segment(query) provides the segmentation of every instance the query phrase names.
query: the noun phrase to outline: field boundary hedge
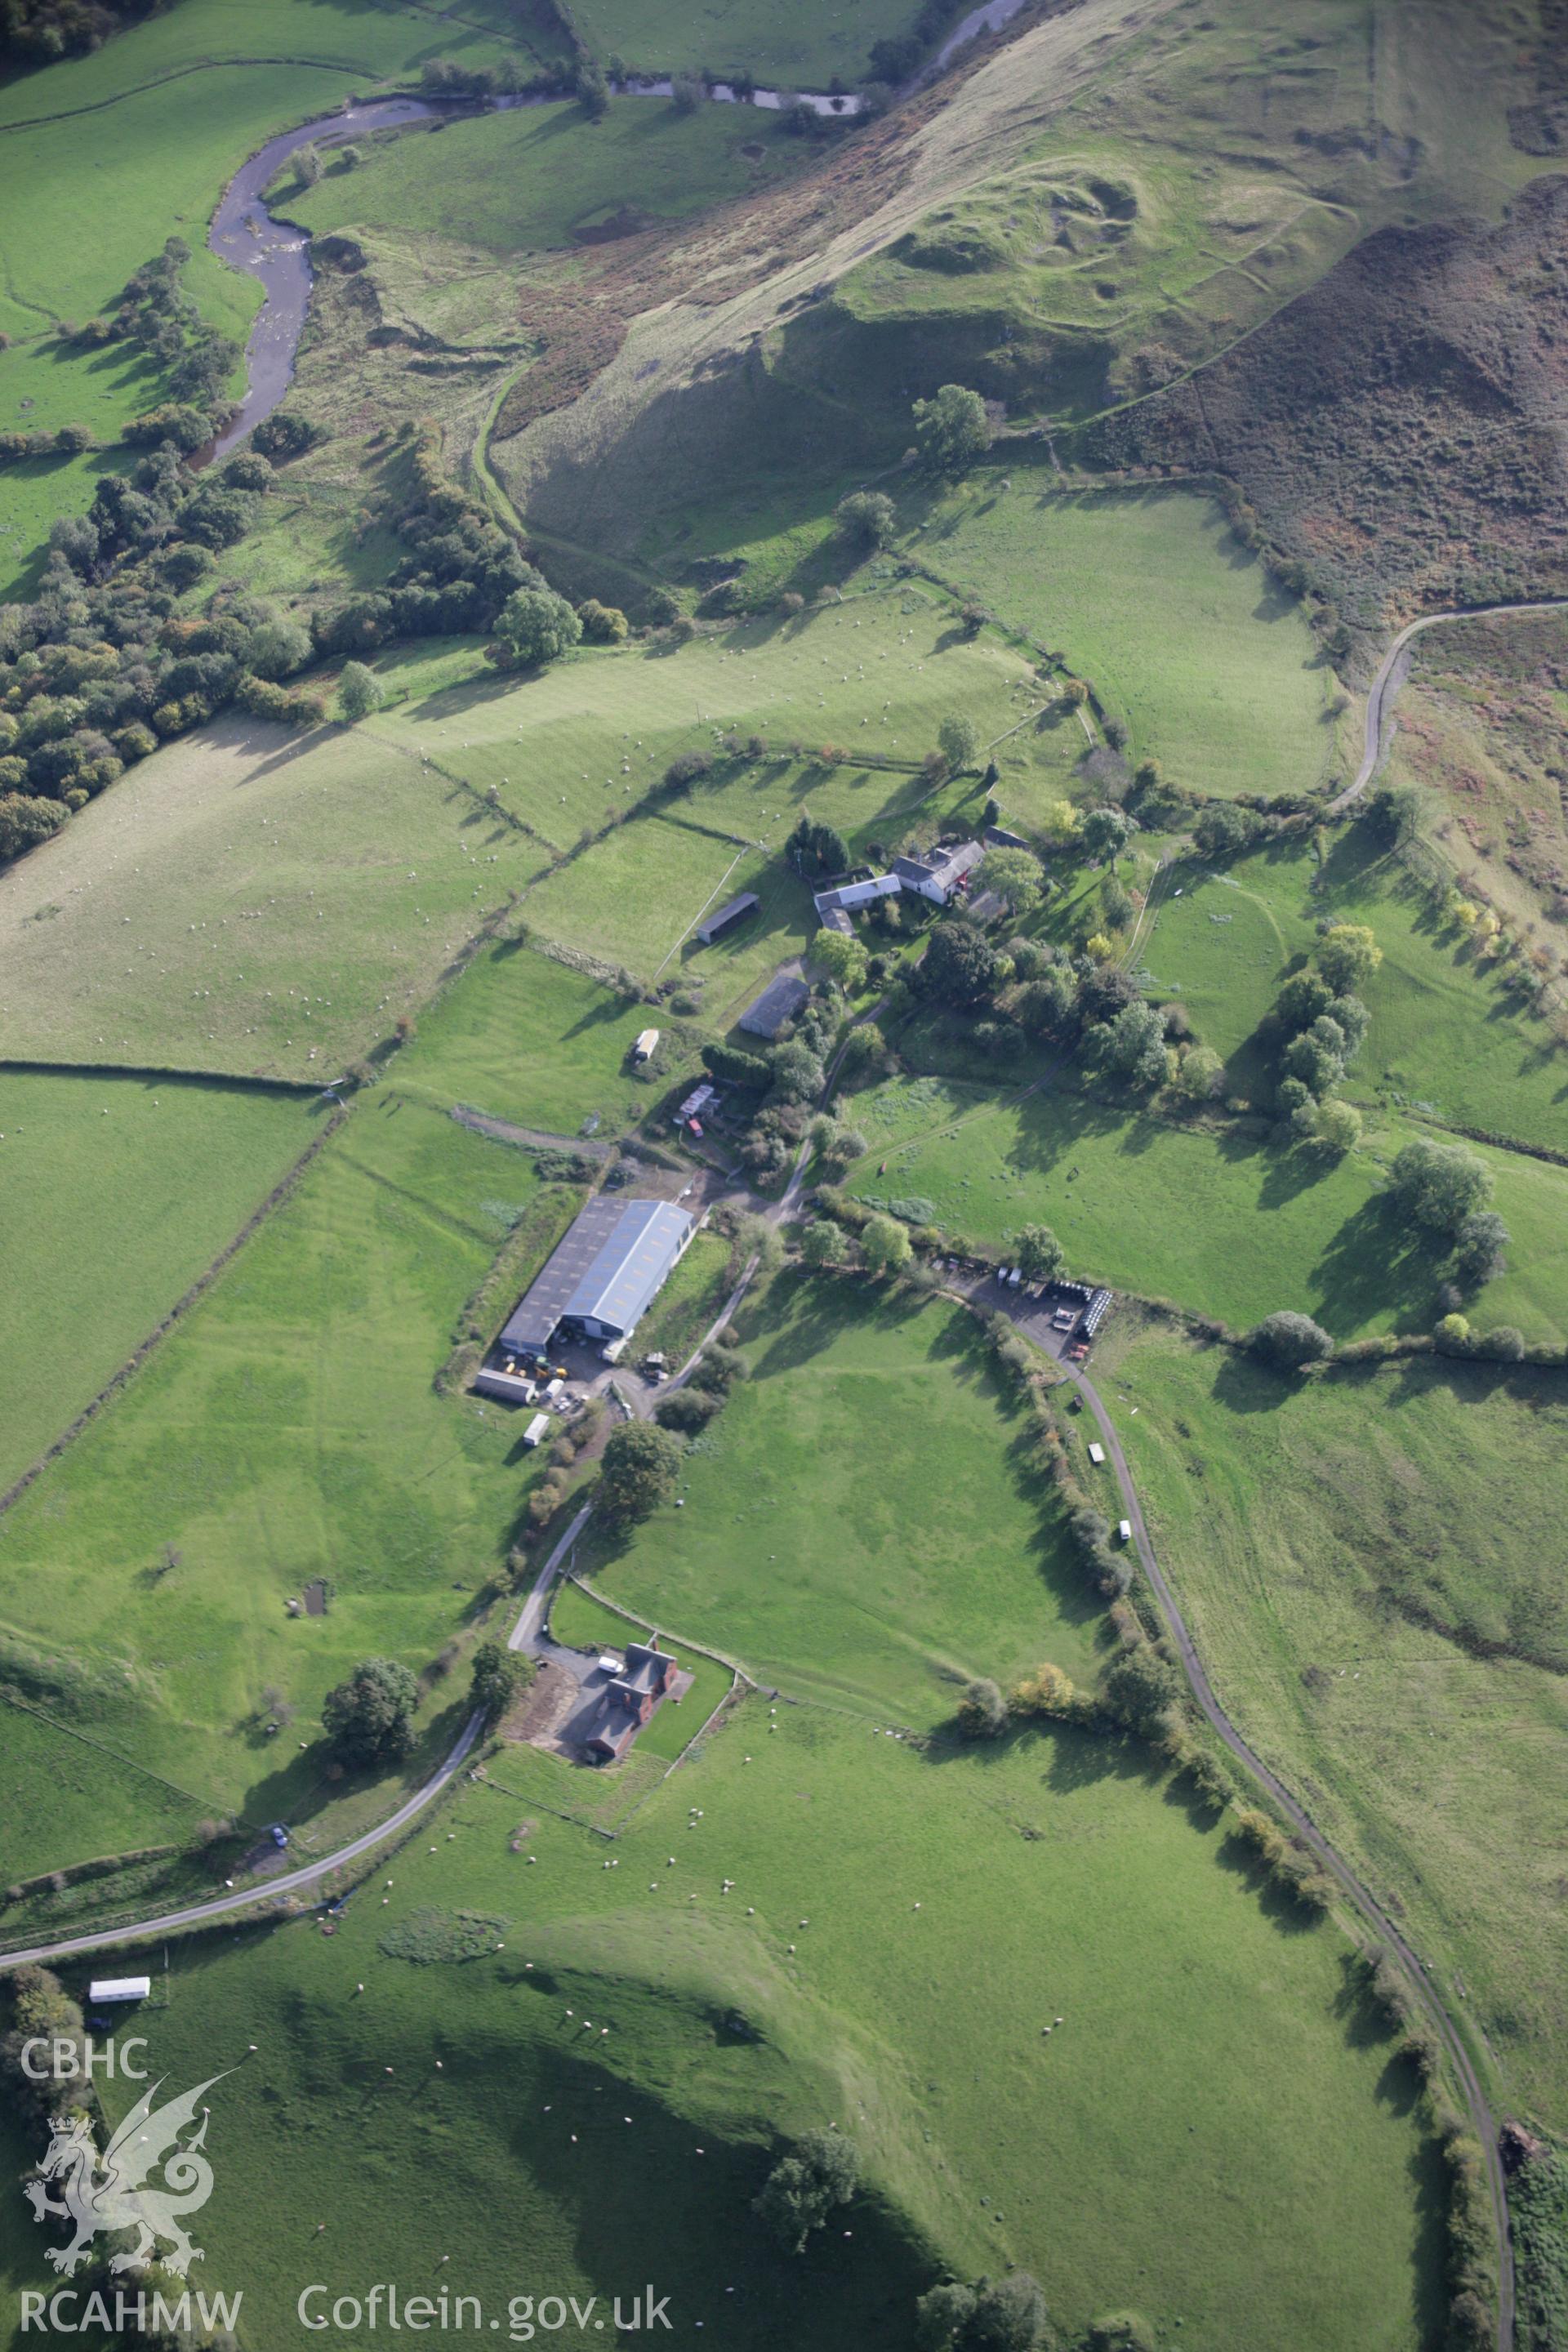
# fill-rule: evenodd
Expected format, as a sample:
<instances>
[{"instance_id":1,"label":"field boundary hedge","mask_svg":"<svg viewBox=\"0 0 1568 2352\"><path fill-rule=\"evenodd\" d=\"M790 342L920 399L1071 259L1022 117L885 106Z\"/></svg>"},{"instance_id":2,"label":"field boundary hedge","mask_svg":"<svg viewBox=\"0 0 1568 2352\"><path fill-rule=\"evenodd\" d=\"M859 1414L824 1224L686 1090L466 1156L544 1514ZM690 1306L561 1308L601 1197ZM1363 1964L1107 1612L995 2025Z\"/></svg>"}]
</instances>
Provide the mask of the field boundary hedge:
<instances>
[{"instance_id":1,"label":"field boundary hedge","mask_svg":"<svg viewBox=\"0 0 1568 2352\"><path fill-rule=\"evenodd\" d=\"M305 1099L321 1096L325 1091L318 1080L291 1080L269 1077L259 1074L234 1075L168 1066L149 1066L42 1060L8 1056L0 1059L0 1077L9 1074L54 1076L110 1081L125 1078L177 1085L197 1085Z\"/></svg>"},{"instance_id":2,"label":"field boundary hedge","mask_svg":"<svg viewBox=\"0 0 1568 2352\"><path fill-rule=\"evenodd\" d=\"M339 1105L320 1132L233 1237L225 1245L125 1361L68 1425L0 1496L0 1517L9 1511L37 1479L61 1454L131 1381L161 1340L195 1306L258 1227L289 1195L321 1150L348 1117L346 1106Z\"/></svg>"}]
</instances>

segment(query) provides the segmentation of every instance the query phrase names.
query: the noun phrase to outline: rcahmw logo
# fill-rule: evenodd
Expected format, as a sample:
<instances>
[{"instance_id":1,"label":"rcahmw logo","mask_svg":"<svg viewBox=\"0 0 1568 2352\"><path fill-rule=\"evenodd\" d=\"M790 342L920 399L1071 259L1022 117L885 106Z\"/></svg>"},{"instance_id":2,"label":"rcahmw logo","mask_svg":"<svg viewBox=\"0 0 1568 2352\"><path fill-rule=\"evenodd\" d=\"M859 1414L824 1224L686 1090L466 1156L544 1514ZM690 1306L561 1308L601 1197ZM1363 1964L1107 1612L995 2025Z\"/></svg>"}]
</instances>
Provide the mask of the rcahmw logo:
<instances>
[{"instance_id":1,"label":"rcahmw logo","mask_svg":"<svg viewBox=\"0 0 1568 2352\"><path fill-rule=\"evenodd\" d=\"M243 2300L243 2290L230 2295L184 2293L172 2305L160 2292L150 2295L117 2289L111 2294L97 2289L85 2295L76 2289L57 2289L51 2296L32 2289L21 2292L22 2330L57 2333L89 2332L119 2336L189 2335L197 2324L203 2338L216 2329L234 2333Z\"/></svg>"},{"instance_id":2,"label":"rcahmw logo","mask_svg":"<svg viewBox=\"0 0 1568 2352\"><path fill-rule=\"evenodd\" d=\"M145 2268L154 2261L181 2278L204 2252L188 2236L184 2219L205 2206L214 2185L213 2170L203 2151L210 2113L198 2103L221 2075L154 2109L159 2083L142 2095L100 2155L89 2117L80 2111L51 2118L51 2141L38 2168L39 2175L23 2188L37 2221L65 2220L75 2232L68 2245L47 2249L47 2260L69 2277L87 2258L95 2236L134 2231L135 2244L110 2258L110 2274ZM47 2042L29 2044L26 2057ZM60 2195L50 2195L50 2184L58 2184Z\"/></svg>"}]
</instances>

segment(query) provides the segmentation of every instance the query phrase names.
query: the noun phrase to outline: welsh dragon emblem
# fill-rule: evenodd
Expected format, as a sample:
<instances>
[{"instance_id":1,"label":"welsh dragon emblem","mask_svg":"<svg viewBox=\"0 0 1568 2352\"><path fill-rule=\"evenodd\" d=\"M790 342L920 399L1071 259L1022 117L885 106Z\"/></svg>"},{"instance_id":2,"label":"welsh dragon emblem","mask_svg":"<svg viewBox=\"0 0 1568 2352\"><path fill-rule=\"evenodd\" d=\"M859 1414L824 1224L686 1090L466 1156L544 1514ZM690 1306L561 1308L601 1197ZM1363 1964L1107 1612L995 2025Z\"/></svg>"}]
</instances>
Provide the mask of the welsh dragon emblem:
<instances>
[{"instance_id":1,"label":"welsh dragon emblem","mask_svg":"<svg viewBox=\"0 0 1568 2352\"><path fill-rule=\"evenodd\" d=\"M40 2168L42 2177L25 2185L36 2219L56 2218L71 2221L76 2233L68 2245L46 2252L53 2268L70 2276L84 2260L97 2234L136 2230L136 2245L110 2259L112 2273L143 2267L156 2260L174 2274L184 2276L192 2262L205 2258L183 2227L183 2217L199 2210L211 2194L215 2175L202 2150L208 2123L205 2108L192 2137L182 2146L180 2136L196 2122L197 2104L221 2075L154 2110L153 2103L162 2084L153 2084L119 2126L100 2158L86 2116L52 2118L53 2137ZM61 2198L51 2198L47 2186L53 2180L62 2184ZM147 2185L161 2167L163 2185ZM165 2255L157 2251L166 2242L174 2250Z\"/></svg>"}]
</instances>

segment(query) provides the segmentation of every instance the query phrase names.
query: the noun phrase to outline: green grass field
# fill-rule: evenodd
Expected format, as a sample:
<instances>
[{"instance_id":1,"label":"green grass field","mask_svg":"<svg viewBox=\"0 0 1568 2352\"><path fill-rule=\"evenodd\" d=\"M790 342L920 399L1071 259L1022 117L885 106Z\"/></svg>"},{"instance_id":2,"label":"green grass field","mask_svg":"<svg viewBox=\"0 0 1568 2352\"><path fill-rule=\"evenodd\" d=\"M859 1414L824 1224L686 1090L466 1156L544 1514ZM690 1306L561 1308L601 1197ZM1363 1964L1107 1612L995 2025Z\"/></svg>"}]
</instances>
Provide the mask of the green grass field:
<instances>
[{"instance_id":1,"label":"green grass field","mask_svg":"<svg viewBox=\"0 0 1568 2352\"><path fill-rule=\"evenodd\" d=\"M234 719L164 749L96 801L41 850L0 874L0 952L7 962L6 1020L10 1050L35 1058L130 1063L329 1080L426 1000L440 973L488 915L542 867L544 853L450 778L391 751L367 733L331 730L304 740L263 723Z\"/></svg>"},{"instance_id":2,"label":"green grass field","mask_svg":"<svg viewBox=\"0 0 1568 2352\"><path fill-rule=\"evenodd\" d=\"M907 30L912 13L908 0L861 0L852 7L844 0L806 0L787 14L770 9L756 0L702 0L695 8L680 0L583 0L574 12L583 32L602 57L618 53L634 71L653 72L709 68L721 76L732 69L748 69L762 84L825 89L836 74L852 88L866 78L872 42Z\"/></svg>"},{"instance_id":3,"label":"green grass field","mask_svg":"<svg viewBox=\"0 0 1568 2352\"><path fill-rule=\"evenodd\" d=\"M492 1787L467 1787L351 1904L329 1937L312 1923L174 1948L167 2006L140 2019L153 2069L182 2084L240 2063L215 2094L209 2145L219 2184L203 2216L205 2283L245 2287L250 2323L277 2333L309 2280L396 2277L416 2293L451 2252L451 2286L502 2309L507 2293L624 2293L648 2275L672 2294L672 2318L746 2347L907 2346L910 2301L943 2258L967 2274L1019 2261L1038 2274L1064 2328L1131 2304L1172 2337L1233 2352L1417 2352L1436 2324L1436 2181L1386 2041L1346 2001L1339 1937L1271 1916L1228 1847L1126 1756L1064 1738L933 1759L836 1710L754 1699L651 1800L612 1845L544 1810L572 1776L518 1751L494 1760ZM800 2261L774 2258L746 2210L779 2136L834 2120L863 2151L868 2194ZM40 2242L16 2200L2 2221L17 2274L31 2284ZM398 1950L459 1948L488 1922L500 1950L421 1968ZM992 1432L990 1507L1011 1481ZM464 2230L477 2207L504 2214L504 2232Z\"/></svg>"},{"instance_id":4,"label":"green grass field","mask_svg":"<svg viewBox=\"0 0 1568 2352\"><path fill-rule=\"evenodd\" d=\"M1126 723L1130 759L1156 758L1172 780L1209 793L1313 792L1337 772L1335 730L1326 715L1334 677L1320 663L1299 606L1272 589L1259 562L1237 544L1217 505L1186 491L1061 494L1047 469L1019 466L1003 487L990 471L924 510L924 527L901 542L932 568L1047 646L1094 686L1108 712Z\"/></svg>"},{"instance_id":5,"label":"green grass field","mask_svg":"<svg viewBox=\"0 0 1568 2352\"><path fill-rule=\"evenodd\" d=\"M1553 1823L1563 1811L1568 1628L1557 1561L1563 1505L1564 1412L1559 1375L1423 1362L1298 1389L1221 1351L1195 1349L1166 1330L1134 1328L1103 1351L1104 1381L1161 1552L1225 1704L1266 1759L1311 1798L1315 1819L1369 1872L1500 2078L1504 2100L1562 2126L1568 2111L1563 2001L1568 1948Z\"/></svg>"},{"instance_id":6,"label":"green grass field","mask_svg":"<svg viewBox=\"0 0 1568 2352\"><path fill-rule=\"evenodd\" d=\"M494 787L505 806L561 851L636 805L678 753L713 751L725 733L762 737L780 757L738 786L725 772L671 805L672 814L777 845L807 800L815 814L864 826L909 812L913 792L907 774L855 767L861 750L918 765L950 711L972 716L985 740L1013 725L1028 672L1017 656L990 637L969 643L942 606L880 592L805 614L736 623L679 649L658 640L613 653L584 653L522 681L500 676L472 654L424 646L384 659L377 671L399 698L395 708L371 722L366 733L437 761L482 792ZM787 751L790 743L839 748L848 756L834 774L815 776Z\"/></svg>"},{"instance_id":7,"label":"green grass field","mask_svg":"<svg viewBox=\"0 0 1568 2352\"><path fill-rule=\"evenodd\" d=\"M717 731L771 730L855 744L860 719L878 740L907 729L910 759L931 747L942 715L955 708L1003 725L1022 666L997 645L952 644L935 613L906 616L894 598L874 597L793 625L743 624L678 653L658 648L575 658L521 684L485 668L468 640L405 648L379 665L395 702L363 727L292 738L264 723L233 718L168 747L124 778L40 851L0 875L0 933L10 1049L37 1058L127 1062L326 1079L423 1003L442 971L489 912L543 872L550 857L635 805L679 751L713 747ZM849 767L828 776L796 762L755 782L700 785L656 823L614 834L529 896L525 919L542 934L647 977L673 954L752 835L717 838L755 822L779 847L803 804L869 831L907 830L922 788L903 773ZM763 889L767 947L748 931L706 953L731 1001L803 943L810 901L791 874L742 862L730 887ZM109 977L100 952L132 929L132 968ZM900 723L883 730L879 704L898 695Z\"/></svg>"},{"instance_id":8,"label":"green grass field","mask_svg":"<svg viewBox=\"0 0 1568 2352\"><path fill-rule=\"evenodd\" d=\"M684 215L763 184L804 159L803 143L782 135L775 118L724 106L703 106L687 116L658 99L628 98L615 103L599 125L588 126L575 102L452 122L434 133L424 128L375 138L357 171L330 171L311 190L297 191L287 165L279 182L288 215L310 231L348 230L397 237L434 236L505 255L591 245L607 219L632 229ZM741 152L763 142L762 157Z\"/></svg>"},{"instance_id":9,"label":"green grass field","mask_svg":"<svg viewBox=\"0 0 1568 2352\"><path fill-rule=\"evenodd\" d=\"M631 1069L632 1041L655 1016L647 1006L622 1001L581 972L509 940L482 951L461 982L446 992L420 1024L419 1068L421 1087L447 1105L461 1104L542 1131L574 1136L586 1118L596 1117L604 1136L612 1136L644 1117L659 1091L658 1081ZM665 1018L671 1042L679 1035Z\"/></svg>"},{"instance_id":10,"label":"green grass field","mask_svg":"<svg viewBox=\"0 0 1568 2352\"><path fill-rule=\"evenodd\" d=\"M0 1696L0 1785L5 1806L5 1884L75 1860L134 1852L162 1845L184 1846L200 1819L211 1810L202 1790L185 1791L139 1763L114 1738L118 1727L94 1709L78 1722L53 1721L37 1708L47 1698L19 1672L16 1652L8 1638L2 1648L5 1690ZM28 1930L9 1904L0 1913L0 1929L8 1946L22 1942ZM61 1898L58 1913L68 1921L80 1896Z\"/></svg>"},{"instance_id":11,"label":"green grass field","mask_svg":"<svg viewBox=\"0 0 1568 2352\"><path fill-rule=\"evenodd\" d=\"M0 1487L7 1484L74 1418L229 1241L310 1141L320 1117L302 1100L234 1088L99 1073L72 1076L12 1070L0 1072L0 1215L14 1277L5 1287L5 1348L0 1353Z\"/></svg>"},{"instance_id":12,"label":"green grass field","mask_svg":"<svg viewBox=\"0 0 1568 2352\"><path fill-rule=\"evenodd\" d=\"M300 1753L324 1692L356 1658L385 1652L423 1669L454 1633L505 1549L534 1466L503 1410L443 1401L432 1389L460 1309L538 1189L530 1160L386 1087L361 1098L343 1130L125 1392L6 1517L0 1546L0 1625L60 1662L38 1681L39 1705L176 1781L213 1812L239 1809L259 1822L319 1803L320 1753ZM56 1821L51 1849L60 1860L99 1851L92 1818ZM268 1685L299 1706L300 1727L275 1745L264 1732ZM290 1618L284 1604L317 1575L336 1588L324 1617Z\"/></svg>"},{"instance_id":13,"label":"green grass field","mask_svg":"<svg viewBox=\"0 0 1568 2352\"><path fill-rule=\"evenodd\" d=\"M637 1337L637 1356L658 1350L667 1356L671 1370L678 1370L716 1318L732 1286L729 1271L731 1245L712 1229L698 1232L639 1327Z\"/></svg>"},{"instance_id":14,"label":"green grass field","mask_svg":"<svg viewBox=\"0 0 1568 2352\"><path fill-rule=\"evenodd\" d=\"M656 815L620 827L589 855L551 875L528 898L527 918L542 937L605 962L625 964L645 983L661 975L703 988L704 1018L721 1029L733 1020L783 960L801 955L816 926L808 891L793 871L761 852L748 852L676 820ZM689 938L700 917L740 891L756 892L761 906L732 932L707 948Z\"/></svg>"},{"instance_id":15,"label":"green grass field","mask_svg":"<svg viewBox=\"0 0 1568 2352\"><path fill-rule=\"evenodd\" d=\"M1344 1089L1352 1099L1412 1103L1448 1121L1547 1144L1561 1142L1568 1096L1568 1055L1554 1047L1547 1024L1518 1009L1457 925L1446 924L1406 869L1379 853L1359 826L1335 845L1321 880L1311 853L1300 849L1247 858L1215 875L1199 864L1182 863L1160 884L1156 916L1139 950L1155 992L1178 994L1200 1035L1228 1059L1233 1085L1268 1107L1275 1077L1273 1049L1253 1036L1289 970L1312 952L1319 920L1368 924L1383 950L1384 962L1364 989L1373 1026Z\"/></svg>"},{"instance_id":16,"label":"green grass field","mask_svg":"<svg viewBox=\"0 0 1568 2352\"><path fill-rule=\"evenodd\" d=\"M777 1286L754 1338L752 1379L740 1387L687 1462L680 1516L668 1509L595 1571L601 1590L631 1609L717 1644L769 1682L928 1728L948 1721L969 1677L989 1673L1005 1685L1048 1652L1075 1675L1092 1669L1093 1615L1037 1491L997 1470L1023 1425L999 1392L973 1325L959 1311L883 1301L868 1287L789 1278Z\"/></svg>"},{"instance_id":17,"label":"green grass field","mask_svg":"<svg viewBox=\"0 0 1568 2352\"><path fill-rule=\"evenodd\" d=\"M1048 1222L1063 1239L1074 1273L1176 1302L1243 1328L1285 1304L1311 1313L1340 1339L1388 1328L1429 1329L1435 1320L1439 1257L1414 1240L1383 1195L1382 1170L1411 1131L1394 1123L1370 1128L1362 1150L1334 1163L1233 1129L1220 1135L1170 1124L1089 1096L1049 1088L1012 1102L943 1077L889 1080L845 1098L844 1108L870 1147L847 1180L852 1192L999 1249L1027 1222ZM1510 1273L1482 1294L1480 1322L1517 1324L1533 1338L1568 1338L1568 1252L1562 1225L1568 1176L1546 1163L1479 1147L1496 1179L1496 1203L1514 1236Z\"/></svg>"}]
</instances>

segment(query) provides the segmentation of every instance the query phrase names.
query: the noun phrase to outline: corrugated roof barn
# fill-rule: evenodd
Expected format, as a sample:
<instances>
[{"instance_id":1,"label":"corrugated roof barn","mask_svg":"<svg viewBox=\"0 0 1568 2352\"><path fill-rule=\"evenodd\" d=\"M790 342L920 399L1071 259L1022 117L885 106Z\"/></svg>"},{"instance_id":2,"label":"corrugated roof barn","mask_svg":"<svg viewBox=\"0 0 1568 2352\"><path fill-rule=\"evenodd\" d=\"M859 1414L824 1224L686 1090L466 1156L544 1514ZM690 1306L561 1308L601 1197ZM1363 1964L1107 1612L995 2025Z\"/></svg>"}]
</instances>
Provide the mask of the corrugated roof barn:
<instances>
[{"instance_id":1,"label":"corrugated roof barn","mask_svg":"<svg viewBox=\"0 0 1568 2352\"><path fill-rule=\"evenodd\" d=\"M545 1354L560 1324L570 1323L590 1337L616 1338L629 1335L689 1243L696 1223L688 1212L672 1203L645 1199L622 1201L600 1197L584 1208L503 1328L500 1344L512 1354Z\"/></svg>"}]
</instances>

